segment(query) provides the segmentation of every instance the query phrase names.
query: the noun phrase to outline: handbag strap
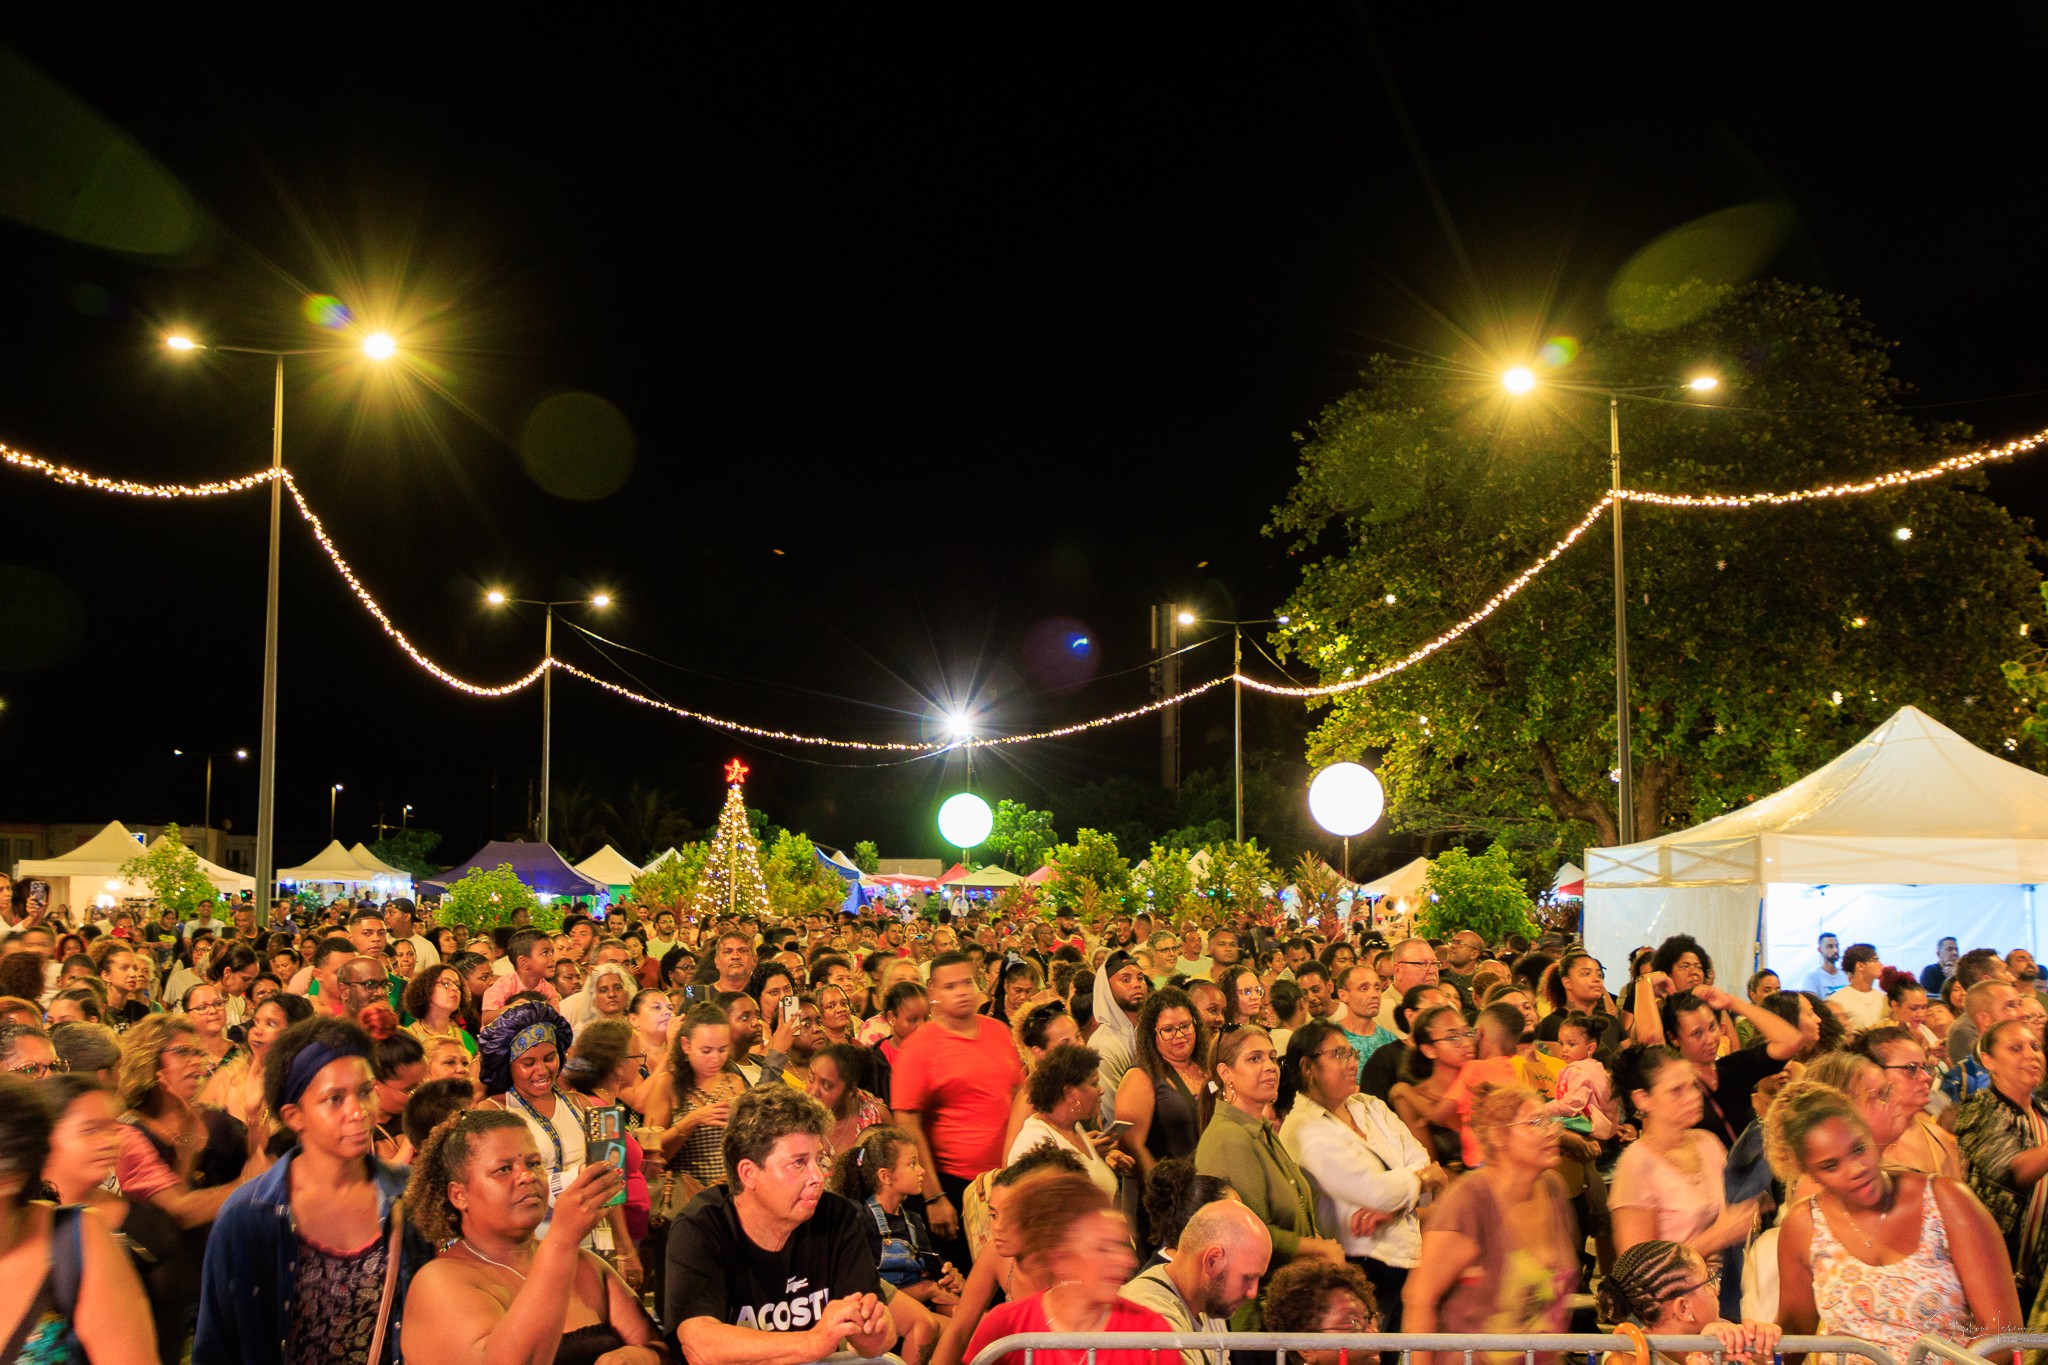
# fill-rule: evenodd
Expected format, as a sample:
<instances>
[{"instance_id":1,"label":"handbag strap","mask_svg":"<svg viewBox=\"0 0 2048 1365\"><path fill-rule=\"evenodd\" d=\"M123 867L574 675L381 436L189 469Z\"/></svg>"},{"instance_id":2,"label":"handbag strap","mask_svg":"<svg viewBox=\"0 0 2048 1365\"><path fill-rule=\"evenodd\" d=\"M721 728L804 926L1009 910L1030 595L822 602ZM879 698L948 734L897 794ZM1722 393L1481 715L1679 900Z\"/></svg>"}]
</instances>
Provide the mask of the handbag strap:
<instances>
[{"instance_id":1,"label":"handbag strap","mask_svg":"<svg viewBox=\"0 0 2048 1365\"><path fill-rule=\"evenodd\" d=\"M83 1263L82 1232L83 1205L68 1205L54 1210L51 1228L51 1288L54 1304L67 1322L74 1321L82 1279Z\"/></svg>"},{"instance_id":2,"label":"handbag strap","mask_svg":"<svg viewBox=\"0 0 2048 1365\"><path fill-rule=\"evenodd\" d=\"M381 1365L384 1342L395 1298L401 1263L404 1222L404 1200L402 1195L393 1201L390 1211L391 1229L387 1246L387 1262L377 1320L366 1359L367 1365Z\"/></svg>"}]
</instances>

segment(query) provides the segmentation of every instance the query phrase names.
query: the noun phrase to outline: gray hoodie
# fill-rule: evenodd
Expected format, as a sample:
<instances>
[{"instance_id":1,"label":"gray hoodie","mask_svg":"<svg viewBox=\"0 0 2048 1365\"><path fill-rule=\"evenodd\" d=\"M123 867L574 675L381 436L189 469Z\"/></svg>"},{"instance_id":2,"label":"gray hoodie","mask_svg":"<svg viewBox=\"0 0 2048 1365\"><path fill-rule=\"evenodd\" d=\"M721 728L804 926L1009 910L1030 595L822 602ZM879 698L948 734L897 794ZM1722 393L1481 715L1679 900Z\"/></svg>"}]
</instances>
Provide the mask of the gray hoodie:
<instances>
[{"instance_id":1,"label":"gray hoodie","mask_svg":"<svg viewBox=\"0 0 2048 1365\"><path fill-rule=\"evenodd\" d=\"M1136 1047L1136 1028L1112 994L1107 971L1108 959L1095 971L1093 1007L1097 1028L1087 1043L1101 1056L1099 1074L1102 1091L1101 1118L1105 1124L1114 1120L1116 1092L1125 1074L1135 1061Z\"/></svg>"}]
</instances>

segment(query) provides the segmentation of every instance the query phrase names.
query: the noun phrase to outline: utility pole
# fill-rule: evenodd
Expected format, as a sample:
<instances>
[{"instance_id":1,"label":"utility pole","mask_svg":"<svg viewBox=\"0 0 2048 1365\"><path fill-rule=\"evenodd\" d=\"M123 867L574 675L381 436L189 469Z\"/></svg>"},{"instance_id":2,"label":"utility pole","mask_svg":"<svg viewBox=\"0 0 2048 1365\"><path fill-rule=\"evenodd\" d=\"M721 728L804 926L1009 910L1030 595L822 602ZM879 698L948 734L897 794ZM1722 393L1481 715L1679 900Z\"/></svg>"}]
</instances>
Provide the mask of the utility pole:
<instances>
[{"instance_id":1,"label":"utility pole","mask_svg":"<svg viewBox=\"0 0 2048 1365\"><path fill-rule=\"evenodd\" d=\"M1158 701L1176 695L1180 690L1179 632L1182 612L1177 603L1152 607L1151 643L1156 659L1151 669L1154 697ZM1170 792L1177 791L1180 781L1180 721L1178 704L1161 707L1161 785Z\"/></svg>"}]
</instances>

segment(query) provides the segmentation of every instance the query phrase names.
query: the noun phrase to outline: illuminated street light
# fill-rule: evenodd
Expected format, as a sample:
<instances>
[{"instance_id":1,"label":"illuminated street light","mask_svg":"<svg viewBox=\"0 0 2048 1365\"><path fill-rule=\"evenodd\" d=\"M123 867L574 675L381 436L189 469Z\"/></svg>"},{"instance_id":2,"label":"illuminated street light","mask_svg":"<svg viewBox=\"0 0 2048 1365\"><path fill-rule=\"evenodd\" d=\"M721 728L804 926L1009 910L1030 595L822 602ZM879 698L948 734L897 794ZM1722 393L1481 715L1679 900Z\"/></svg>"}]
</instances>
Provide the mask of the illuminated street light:
<instances>
[{"instance_id":1,"label":"illuminated street light","mask_svg":"<svg viewBox=\"0 0 2048 1365\"><path fill-rule=\"evenodd\" d=\"M221 757L232 757L238 760L246 760L249 755L247 748L238 748L232 751L218 751L192 755L205 758L205 792L201 829L211 829L210 816L211 790L213 778L213 764L215 759ZM180 748L173 748L173 756L185 756L185 751Z\"/></svg>"},{"instance_id":2,"label":"illuminated street light","mask_svg":"<svg viewBox=\"0 0 2048 1365\"><path fill-rule=\"evenodd\" d=\"M330 793L330 841L334 841L336 825L336 811L340 792L344 789L342 784L336 783L331 786Z\"/></svg>"},{"instance_id":3,"label":"illuminated street light","mask_svg":"<svg viewBox=\"0 0 2048 1365\"><path fill-rule=\"evenodd\" d=\"M609 607L614 600L609 593L599 592L586 599L540 600L512 598L501 590L491 589L485 595L485 602L494 607L510 604L543 606L544 610L543 739L541 774L541 799L538 836L541 843L548 843L551 787L552 676L552 628L554 609L562 606L586 605L600 609Z\"/></svg>"},{"instance_id":4,"label":"illuminated street light","mask_svg":"<svg viewBox=\"0 0 2048 1365\"><path fill-rule=\"evenodd\" d=\"M1179 625L1184 626L1190 626L1196 623L1196 618L1194 614L1185 610L1177 614L1176 620Z\"/></svg>"},{"instance_id":5,"label":"illuminated street light","mask_svg":"<svg viewBox=\"0 0 2048 1365\"><path fill-rule=\"evenodd\" d=\"M1625 846L1635 841L1627 645L1623 503L1618 495L1622 487L1619 403L1620 396L1670 394L1674 387L1670 383L1623 387L1557 382L1551 387L1604 395L1610 403L1610 492L1615 495L1608 510L1613 532L1614 663L1616 699L1618 803L1617 842ZM1510 394L1523 395L1535 389L1538 381L1532 369L1517 366L1503 373L1502 384ZM1683 383L1682 388L1701 395L1719 388L1720 380L1711 374L1700 374Z\"/></svg>"},{"instance_id":6,"label":"illuminated street light","mask_svg":"<svg viewBox=\"0 0 2048 1365\"><path fill-rule=\"evenodd\" d=\"M165 334L164 344L172 353L189 354L202 350L268 356L274 361L273 420L264 646L259 743L258 800L254 875L259 926L266 924L275 886L275 771L280 599L283 478L282 435L284 408L284 364L288 356L332 353L332 347L283 349L199 342L186 331ZM395 353L395 341L386 333L375 333L364 340L364 353L372 359L385 360Z\"/></svg>"}]
</instances>

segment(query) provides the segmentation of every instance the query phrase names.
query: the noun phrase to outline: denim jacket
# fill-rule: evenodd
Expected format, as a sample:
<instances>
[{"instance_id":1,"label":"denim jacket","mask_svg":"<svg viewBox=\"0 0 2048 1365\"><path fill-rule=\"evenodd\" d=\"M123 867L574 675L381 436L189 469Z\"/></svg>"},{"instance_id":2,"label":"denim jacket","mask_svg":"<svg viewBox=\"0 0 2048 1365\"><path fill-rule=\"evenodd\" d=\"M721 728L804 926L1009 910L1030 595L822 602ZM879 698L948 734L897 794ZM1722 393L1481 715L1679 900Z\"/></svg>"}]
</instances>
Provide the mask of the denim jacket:
<instances>
[{"instance_id":1,"label":"denim jacket","mask_svg":"<svg viewBox=\"0 0 2048 1365\"><path fill-rule=\"evenodd\" d=\"M290 1208L290 1168L298 1153L295 1148L260 1176L234 1191L218 1212L207 1243L196 1331L191 1354L192 1365L277 1365L288 1357L298 1243ZM380 1365L398 1363L402 1313L412 1275L433 1253L409 1226L401 1239L399 1272ZM405 1190L409 1169L383 1162L370 1157L383 1236L389 1238L392 1207Z\"/></svg>"}]
</instances>

